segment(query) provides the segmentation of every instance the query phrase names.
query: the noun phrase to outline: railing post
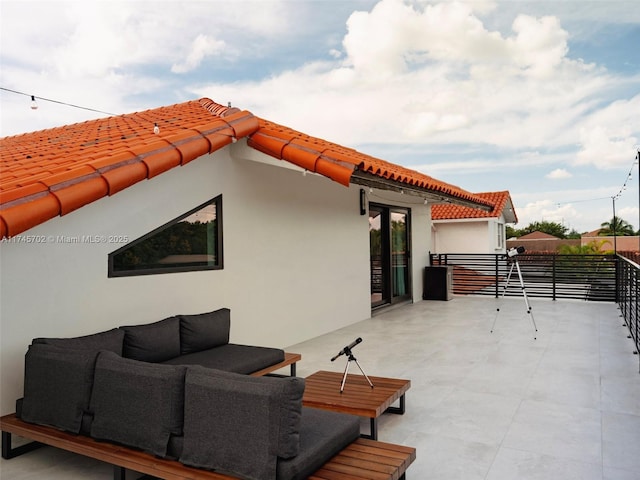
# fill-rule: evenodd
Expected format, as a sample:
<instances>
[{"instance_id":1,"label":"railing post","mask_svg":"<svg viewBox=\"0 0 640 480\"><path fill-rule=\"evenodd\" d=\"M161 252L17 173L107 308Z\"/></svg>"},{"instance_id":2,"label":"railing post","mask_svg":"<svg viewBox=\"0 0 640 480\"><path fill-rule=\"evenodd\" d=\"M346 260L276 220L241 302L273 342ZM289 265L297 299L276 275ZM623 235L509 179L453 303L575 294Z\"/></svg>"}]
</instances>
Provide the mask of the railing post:
<instances>
[{"instance_id":1,"label":"railing post","mask_svg":"<svg viewBox=\"0 0 640 480\"><path fill-rule=\"evenodd\" d=\"M500 255L496 254L494 255L495 259L495 298L499 298L499 256Z\"/></svg>"},{"instance_id":2,"label":"railing post","mask_svg":"<svg viewBox=\"0 0 640 480\"><path fill-rule=\"evenodd\" d=\"M556 301L556 284L557 286L556 277L556 261L557 255L553 253L552 260L552 300Z\"/></svg>"}]
</instances>

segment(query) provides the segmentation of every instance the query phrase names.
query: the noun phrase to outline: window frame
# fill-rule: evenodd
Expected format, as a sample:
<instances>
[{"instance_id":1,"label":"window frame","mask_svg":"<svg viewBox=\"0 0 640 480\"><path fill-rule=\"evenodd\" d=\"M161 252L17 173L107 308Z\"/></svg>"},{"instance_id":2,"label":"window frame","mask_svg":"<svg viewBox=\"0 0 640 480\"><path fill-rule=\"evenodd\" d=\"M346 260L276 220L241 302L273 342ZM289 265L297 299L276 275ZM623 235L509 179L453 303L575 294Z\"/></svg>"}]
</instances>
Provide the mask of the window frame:
<instances>
[{"instance_id":1,"label":"window frame","mask_svg":"<svg viewBox=\"0 0 640 480\"><path fill-rule=\"evenodd\" d=\"M108 254L108 278L124 277L196 271L216 270L220 270L224 268L223 244L223 233L222 194L217 196L162 225L148 233L136 239ZM214 234L217 237L215 254L217 261L215 265L194 265L172 266L142 269L125 270L115 271L114 266L114 260L115 256L132 247L156 235L160 232L178 223L199 211L212 204L215 204L216 210L216 218L217 222Z\"/></svg>"},{"instance_id":2,"label":"window frame","mask_svg":"<svg viewBox=\"0 0 640 480\"><path fill-rule=\"evenodd\" d=\"M496 221L497 238L497 242L496 249L503 249L505 244L505 224L502 222L498 221L497 223Z\"/></svg>"}]
</instances>

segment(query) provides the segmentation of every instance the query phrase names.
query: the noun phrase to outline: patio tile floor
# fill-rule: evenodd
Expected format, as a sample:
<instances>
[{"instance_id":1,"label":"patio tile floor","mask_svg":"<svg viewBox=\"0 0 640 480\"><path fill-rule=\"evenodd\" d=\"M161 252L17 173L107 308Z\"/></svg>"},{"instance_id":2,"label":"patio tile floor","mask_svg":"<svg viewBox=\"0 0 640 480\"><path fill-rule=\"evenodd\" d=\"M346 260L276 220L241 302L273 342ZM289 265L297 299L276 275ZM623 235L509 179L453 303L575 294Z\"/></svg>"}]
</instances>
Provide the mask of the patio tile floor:
<instances>
[{"instance_id":1,"label":"patio tile floor","mask_svg":"<svg viewBox=\"0 0 640 480\"><path fill-rule=\"evenodd\" d=\"M379 425L379 440L417 447L417 459L407 470L407 479L462 480L628 480L640 478L640 378L637 358L615 304L573 301L530 300L538 331L535 335L522 297L496 299L488 297L456 296L450 301L423 301L395 308L331 333L285 348L303 354L296 373L304 377L318 370L344 371L345 356L332 363L329 359L358 336L364 340L352 351L367 375L407 378L413 383L406 395L406 415L382 415ZM18 480L45 478L53 480L112 479L112 469L105 464L46 447L0 464L0 478ZM500 306L494 332L489 331ZM350 373L360 373L355 365L350 366Z\"/></svg>"}]
</instances>

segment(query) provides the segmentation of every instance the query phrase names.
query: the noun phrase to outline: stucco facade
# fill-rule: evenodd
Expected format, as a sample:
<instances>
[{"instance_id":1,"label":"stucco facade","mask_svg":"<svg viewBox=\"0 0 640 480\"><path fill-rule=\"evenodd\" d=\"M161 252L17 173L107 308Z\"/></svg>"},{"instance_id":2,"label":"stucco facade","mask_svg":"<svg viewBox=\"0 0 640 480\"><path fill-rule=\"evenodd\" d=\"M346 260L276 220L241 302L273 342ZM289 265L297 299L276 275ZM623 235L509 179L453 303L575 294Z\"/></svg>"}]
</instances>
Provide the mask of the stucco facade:
<instances>
[{"instance_id":1,"label":"stucco facade","mask_svg":"<svg viewBox=\"0 0 640 480\"><path fill-rule=\"evenodd\" d=\"M492 254L505 252L504 223L495 218L487 218L483 219L473 219L433 221L432 236L433 253L473 253Z\"/></svg>"},{"instance_id":2,"label":"stucco facade","mask_svg":"<svg viewBox=\"0 0 640 480\"><path fill-rule=\"evenodd\" d=\"M60 217L56 217L0 244L1 406L2 415L14 411L16 399L22 395L24 354L33 337L85 335L123 325L153 322L179 313L199 313L229 306L232 318L231 342L285 347L367 318L371 316L368 217L360 213L360 187L353 185L345 187L319 175L309 174L247 147L245 139L229 146ZM222 195L223 216L224 268L219 270L108 278L107 254L171 220L218 195ZM427 264L430 247L428 206L406 196L385 191L386 202L411 208L412 232L412 298L421 299L422 269ZM374 198L375 190L366 194Z\"/></svg>"}]
</instances>

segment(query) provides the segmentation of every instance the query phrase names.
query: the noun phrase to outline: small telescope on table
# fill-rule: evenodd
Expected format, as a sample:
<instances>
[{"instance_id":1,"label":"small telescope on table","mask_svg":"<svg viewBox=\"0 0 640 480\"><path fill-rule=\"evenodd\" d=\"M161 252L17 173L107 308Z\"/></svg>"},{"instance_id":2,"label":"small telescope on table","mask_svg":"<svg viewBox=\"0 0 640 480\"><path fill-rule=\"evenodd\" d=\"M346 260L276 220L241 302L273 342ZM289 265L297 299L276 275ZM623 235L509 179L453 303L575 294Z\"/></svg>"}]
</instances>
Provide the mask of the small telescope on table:
<instances>
[{"instance_id":1,"label":"small telescope on table","mask_svg":"<svg viewBox=\"0 0 640 480\"><path fill-rule=\"evenodd\" d=\"M341 356L346 355L348 359L344 372L340 390L340 393L343 393L344 388L347 377L349 366L352 361L356 363L362 374L365 377L371 388L375 388L373 384L369 378L365 373L355 357L352 352L352 349L360 343L362 342L362 338L358 336L353 342L346 346L336 355L331 359L332 362Z\"/></svg>"}]
</instances>

